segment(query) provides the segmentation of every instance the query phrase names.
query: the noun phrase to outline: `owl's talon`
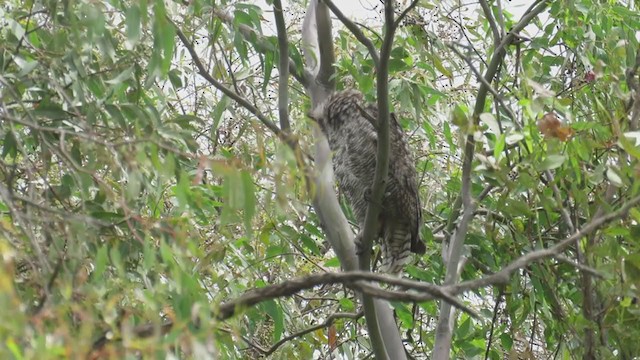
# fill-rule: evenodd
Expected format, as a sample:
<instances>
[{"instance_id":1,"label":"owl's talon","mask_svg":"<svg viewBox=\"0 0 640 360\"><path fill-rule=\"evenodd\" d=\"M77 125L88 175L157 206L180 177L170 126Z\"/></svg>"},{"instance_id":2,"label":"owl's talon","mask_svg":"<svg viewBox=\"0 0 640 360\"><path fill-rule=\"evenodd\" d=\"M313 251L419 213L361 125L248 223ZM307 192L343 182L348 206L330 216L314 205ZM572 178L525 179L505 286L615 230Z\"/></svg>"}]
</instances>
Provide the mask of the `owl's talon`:
<instances>
[{"instance_id":1,"label":"owl's talon","mask_svg":"<svg viewBox=\"0 0 640 360\"><path fill-rule=\"evenodd\" d=\"M372 191L371 187L367 187L364 192L364 199L367 203L370 202L372 195Z\"/></svg>"},{"instance_id":2,"label":"owl's talon","mask_svg":"<svg viewBox=\"0 0 640 360\"><path fill-rule=\"evenodd\" d=\"M363 247L361 233L358 233L355 238L354 240L356 255L359 256L363 253Z\"/></svg>"}]
</instances>

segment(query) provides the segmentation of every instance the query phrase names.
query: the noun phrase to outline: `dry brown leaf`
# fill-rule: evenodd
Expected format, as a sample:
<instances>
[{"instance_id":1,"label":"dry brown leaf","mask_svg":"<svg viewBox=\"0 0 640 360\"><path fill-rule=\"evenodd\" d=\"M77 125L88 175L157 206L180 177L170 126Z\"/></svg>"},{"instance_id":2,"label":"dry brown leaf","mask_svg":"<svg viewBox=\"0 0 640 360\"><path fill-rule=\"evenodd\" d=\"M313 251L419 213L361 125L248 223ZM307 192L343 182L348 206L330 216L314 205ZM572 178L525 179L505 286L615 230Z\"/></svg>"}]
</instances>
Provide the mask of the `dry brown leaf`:
<instances>
[{"instance_id":1,"label":"dry brown leaf","mask_svg":"<svg viewBox=\"0 0 640 360\"><path fill-rule=\"evenodd\" d=\"M336 349L337 345L337 338L336 329L334 325L333 324L328 327L328 344L331 350L332 351Z\"/></svg>"},{"instance_id":2,"label":"dry brown leaf","mask_svg":"<svg viewBox=\"0 0 640 360\"><path fill-rule=\"evenodd\" d=\"M539 130L546 138L550 138L550 137L559 139L561 141L568 141L573 134L573 130L569 127L562 124L562 123L558 118L555 113L549 112L540 119L537 124Z\"/></svg>"}]
</instances>

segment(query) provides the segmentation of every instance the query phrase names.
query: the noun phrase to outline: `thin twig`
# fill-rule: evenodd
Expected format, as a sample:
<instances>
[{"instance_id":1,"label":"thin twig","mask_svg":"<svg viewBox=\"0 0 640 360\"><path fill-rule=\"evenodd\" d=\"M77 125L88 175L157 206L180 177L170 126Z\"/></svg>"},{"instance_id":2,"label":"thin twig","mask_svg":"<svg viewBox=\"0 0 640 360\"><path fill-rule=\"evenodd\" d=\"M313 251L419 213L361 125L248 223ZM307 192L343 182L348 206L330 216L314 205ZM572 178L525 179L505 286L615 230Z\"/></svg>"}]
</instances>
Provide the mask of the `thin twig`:
<instances>
[{"instance_id":1,"label":"thin twig","mask_svg":"<svg viewBox=\"0 0 640 360\"><path fill-rule=\"evenodd\" d=\"M498 297L495 300L494 308L493 312L493 316L489 333L489 337L487 342L485 354L485 360L489 359L489 351L490 351L493 339L495 326L496 324L499 310L499 306L502 300L504 293L504 287L501 287Z\"/></svg>"},{"instance_id":2,"label":"thin twig","mask_svg":"<svg viewBox=\"0 0 640 360\"><path fill-rule=\"evenodd\" d=\"M214 8L213 15L221 21L229 26L236 26L239 31L245 39L255 39L256 45L257 45L256 50L262 53L266 53L270 46L269 41L261 34L246 24L234 24L233 17L224 11ZM293 77L305 87L309 85L309 76L305 72L298 69L294 60L289 58L288 63L289 71Z\"/></svg>"},{"instance_id":3,"label":"thin twig","mask_svg":"<svg viewBox=\"0 0 640 360\"><path fill-rule=\"evenodd\" d=\"M553 257L560 261L572 266L581 271L589 274L596 277L601 278L605 278L605 275L593 268L584 264L576 262L563 255L559 254L558 254Z\"/></svg>"},{"instance_id":4,"label":"thin twig","mask_svg":"<svg viewBox=\"0 0 640 360\"><path fill-rule=\"evenodd\" d=\"M545 175L548 181L551 186L553 193L563 219L566 225L569 229L570 233L575 233L575 227L572 220L569 212L562 204L562 195L557 185L554 180L555 180L553 174L550 170L546 170Z\"/></svg>"},{"instance_id":5,"label":"thin twig","mask_svg":"<svg viewBox=\"0 0 640 360\"><path fill-rule=\"evenodd\" d=\"M495 99L502 108L507 114L517 128L520 129L520 125L516 122L516 117L511 108L506 105L503 100L499 93L487 81L473 64L473 63L469 57L465 56L452 44L447 44L448 47L453 51L464 61L465 61L480 83L487 86L489 92L493 95Z\"/></svg>"},{"instance_id":6,"label":"thin twig","mask_svg":"<svg viewBox=\"0 0 640 360\"><path fill-rule=\"evenodd\" d=\"M480 0L479 2L484 14L486 19L493 34L494 46L498 45L501 39L501 33L497 25L496 21L494 17L491 9L486 0Z\"/></svg>"},{"instance_id":7,"label":"thin twig","mask_svg":"<svg viewBox=\"0 0 640 360\"><path fill-rule=\"evenodd\" d=\"M418 3L419 0L413 0L409 5L398 17L393 24L394 28L398 28L403 19L407 16L409 12L415 8Z\"/></svg>"},{"instance_id":8,"label":"thin twig","mask_svg":"<svg viewBox=\"0 0 640 360\"><path fill-rule=\"evenodd\" d=\"M391 301L420 302L432 300L434 296L432 293L394 290L386 290L363 282L359 282L347 286L358 290L366 294L376 298L389 300ZM480 315L475 311L453 296L438 289L438 293L437 296L448 303L452 304L454 307L463 311L475 318L480 318Z\"/></svg>"},{"instance_id":9,"label":"thin twig","mask_svg":"<svg viewBox=\"0 0 640 360\"><path fill-rule=\"evenodd\" d=\"M331 0L322 0L327 6L331 11L342 23L356 38L361 43L367 48L371 56L375 66L377 69L380 62L378 52L374 45L364 33L360 29L356 24L347 18Z\"/></svg>"},{"instance_id":10,"label":"thin twig","mask_svg":"<svg viewBox=\"0 0 640 360\"><path fill-rule=\"evenodd\" d=\"M357 320L363 315L363 311L356 313L343 313L341 312L332 314L326 318L324 322L297 332L283 338L264 351L263 355L267 356L271 354L276 351L279 347L293 339L300 337L320 329L325 328L331 325L334 321L338 319L345 318Z\"/></svg>"},{"instance_id":11,"label":"thin twig","mask_svg":"<svg viewBox=\"0 0 640 360\"><path fill-rule=\"evenodd\" d=\"M269 129L280 138L285 139L285 135L278 126L266 117L256 106L252 104L245 98L223 84L210 75L202 63L198 55L193 46L179 27L167 18L167 19L175 28L178 36L183 44L190 54L193 62L202 77L224 94L236 102L255 116Z\"/></svg>"}]
</instances>

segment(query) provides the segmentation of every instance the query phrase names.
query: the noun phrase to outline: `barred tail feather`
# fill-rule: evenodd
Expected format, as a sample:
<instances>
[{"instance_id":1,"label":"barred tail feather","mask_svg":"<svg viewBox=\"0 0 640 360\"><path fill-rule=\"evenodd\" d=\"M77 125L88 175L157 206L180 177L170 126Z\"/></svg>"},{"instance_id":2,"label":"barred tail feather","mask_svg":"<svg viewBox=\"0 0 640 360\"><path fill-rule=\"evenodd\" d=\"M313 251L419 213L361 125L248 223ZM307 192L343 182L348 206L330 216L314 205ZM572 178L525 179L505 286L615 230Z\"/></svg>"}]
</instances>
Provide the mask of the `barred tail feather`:
<instances>
[{"instance_id":1,"label":"barred tail feather","mask_svg":"<svg viewBox=\"0 0 640 360\"><path fill-rule=\"evenodd\" d=\"M405 265L411 261L411 233L404 231L395 231L394 233L385 235L385 239L381 239L382 265L381 263L380 271L393 275L400 276L403 270Z\"/></svg>"}]
</instances>

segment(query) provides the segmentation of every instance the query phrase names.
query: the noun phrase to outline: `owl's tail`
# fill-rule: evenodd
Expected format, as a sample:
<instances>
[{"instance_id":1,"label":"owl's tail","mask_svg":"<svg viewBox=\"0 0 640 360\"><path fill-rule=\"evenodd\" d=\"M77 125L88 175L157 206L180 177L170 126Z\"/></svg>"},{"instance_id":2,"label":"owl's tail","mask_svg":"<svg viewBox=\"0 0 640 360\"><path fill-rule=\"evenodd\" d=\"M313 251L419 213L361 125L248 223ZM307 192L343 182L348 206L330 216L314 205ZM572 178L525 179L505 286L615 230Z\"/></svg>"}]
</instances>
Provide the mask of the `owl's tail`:
<instances>
[{"instance_id":1,"label":"owl's tail","mask_svg":"<svg viewBox=\"0 0 640 360\"><path fill-rule=\"evenodd\" d=\"M384 238L380 239L382 258L382 263L379 271L393 275L400 276L403 270L405 265L411 261L412 245L411 236L410 232L396 230L390 234L385 234Z\"/></svg>"}]
</instances>

